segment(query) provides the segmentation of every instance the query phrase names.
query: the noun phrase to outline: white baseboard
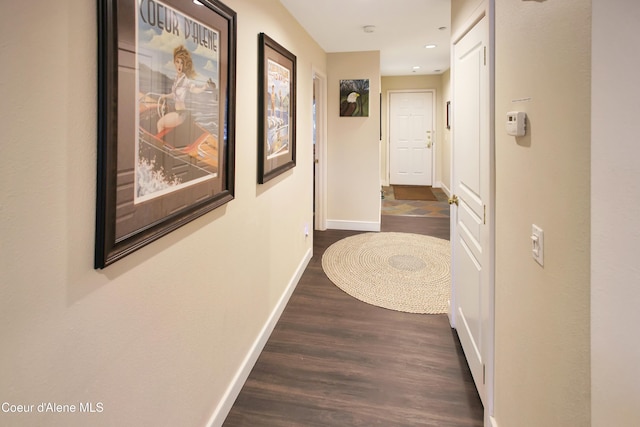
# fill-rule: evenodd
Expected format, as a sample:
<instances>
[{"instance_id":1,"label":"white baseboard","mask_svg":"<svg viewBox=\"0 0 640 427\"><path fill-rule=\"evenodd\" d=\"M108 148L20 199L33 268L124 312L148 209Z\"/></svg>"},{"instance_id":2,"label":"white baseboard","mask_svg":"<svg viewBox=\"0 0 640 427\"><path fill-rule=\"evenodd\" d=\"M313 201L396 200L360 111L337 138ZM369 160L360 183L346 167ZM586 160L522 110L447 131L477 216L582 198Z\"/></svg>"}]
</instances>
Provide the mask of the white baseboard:
<instances>
[{"instance_id":1,"label":"white baseboard","mask_svg":"<svg viewBox=\"0 0 640 427\"><path fill-rule=\"evenodd\" d=\"M448 197L451 197L451 190L445 185L441 183L440 187L441 187L444 192L445 192Z\"/></svg>"},{"instance_id":2,"label":"white baseboard","mask_svg":"<svg viewBox=\"0 0 640 427\"><path fill-rule=\"evenodd\" d=\"M330 229L341 230L364 231L371 231L373 232L380 231L381 226L380 222L349 221L337 220L327 220L327 228Z\"/></svg>"},{"instance_id":3,"label":"white baseboard","mask_svg":"<svg viewBox=\"0 0 640 427\"><path fill-rule=\"evenodd\" d=\"M213 414L206 425L209 427L217 427L222 426L235 401L269 338L307 266L311 259L312 255L312 249L310 248L305 255L288 285L256 339L217 406Z\"/></svg>"}]
</instances>

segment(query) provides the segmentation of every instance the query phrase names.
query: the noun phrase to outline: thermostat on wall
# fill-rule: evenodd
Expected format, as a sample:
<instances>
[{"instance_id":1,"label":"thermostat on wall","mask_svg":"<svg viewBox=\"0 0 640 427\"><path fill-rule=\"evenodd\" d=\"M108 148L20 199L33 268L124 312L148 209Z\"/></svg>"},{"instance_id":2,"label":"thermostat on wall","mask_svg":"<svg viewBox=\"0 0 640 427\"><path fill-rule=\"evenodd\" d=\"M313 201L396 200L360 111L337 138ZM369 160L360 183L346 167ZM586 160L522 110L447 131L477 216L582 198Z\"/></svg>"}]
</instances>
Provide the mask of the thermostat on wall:
<instances>
[{"instance_id":1,"label":"thermostat on wall","mask_svg":"<svg viewBox=\"0 0 640 427\"><path fill-rule=\"evenodd\" d=\"M509 135L516 136L524 136L526 133L526 112L508 112L507 115L506 130Z\"/></svg>"}]
</instances>

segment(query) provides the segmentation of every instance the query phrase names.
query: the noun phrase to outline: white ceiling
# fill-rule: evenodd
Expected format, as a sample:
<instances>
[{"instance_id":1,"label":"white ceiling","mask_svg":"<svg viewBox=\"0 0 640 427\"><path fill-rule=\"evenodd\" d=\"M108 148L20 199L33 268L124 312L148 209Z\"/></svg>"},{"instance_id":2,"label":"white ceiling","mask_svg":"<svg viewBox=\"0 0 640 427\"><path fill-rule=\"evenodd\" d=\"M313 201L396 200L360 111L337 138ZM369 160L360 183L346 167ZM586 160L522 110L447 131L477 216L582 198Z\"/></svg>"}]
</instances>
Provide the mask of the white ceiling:
<instances>
[{"instance_id":1,"label":"white ceiling","mask_svg":"<svg viewBox=\"0 0 640 427\"><path fill-rule=\"evenodd\" d=\"M327 53L380 50L381 59L381 72L382 76L425 74L439 74L449 68L450 18L451 0L279 0L284 6L319 44ZM365 33L363 27L367 25L372 25L376 27L374 33ZM426 44L437 44L435 49L425 49ZM414 71L413 66L421 67ZM447 27L443 30L438 28Z\"/></svg>"}]
</instances>

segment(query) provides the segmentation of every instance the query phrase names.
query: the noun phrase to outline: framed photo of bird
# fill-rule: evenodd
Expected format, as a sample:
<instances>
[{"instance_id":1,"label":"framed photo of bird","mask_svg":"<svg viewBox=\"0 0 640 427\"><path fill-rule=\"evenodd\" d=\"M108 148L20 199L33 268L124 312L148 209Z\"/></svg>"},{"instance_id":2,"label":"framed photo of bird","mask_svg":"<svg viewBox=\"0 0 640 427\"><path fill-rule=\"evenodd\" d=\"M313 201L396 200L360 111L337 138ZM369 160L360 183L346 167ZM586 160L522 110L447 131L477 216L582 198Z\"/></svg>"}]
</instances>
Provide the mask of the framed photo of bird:
<instances>
[{"instance_id":1,"label":"framed photo of bird","mask_svg":"<svg viewBox=\"0 0 640 427\"><path fill-rule=\"evenodd\" d=\"M353 79L351 80L340 80L340 117L369 117L369 79Z\"/></svg>"},{"instance_id":2,"label":"framed photo of bird","mask_svg":"<svg viewBox=\"0 0 640 427\"><path fill-rule=\"evenodd\" d=\"M264 33L259 33L258 105L258 183L263 184L295 166L296 160L296 56Z\"/></svg>"}]
</instances>

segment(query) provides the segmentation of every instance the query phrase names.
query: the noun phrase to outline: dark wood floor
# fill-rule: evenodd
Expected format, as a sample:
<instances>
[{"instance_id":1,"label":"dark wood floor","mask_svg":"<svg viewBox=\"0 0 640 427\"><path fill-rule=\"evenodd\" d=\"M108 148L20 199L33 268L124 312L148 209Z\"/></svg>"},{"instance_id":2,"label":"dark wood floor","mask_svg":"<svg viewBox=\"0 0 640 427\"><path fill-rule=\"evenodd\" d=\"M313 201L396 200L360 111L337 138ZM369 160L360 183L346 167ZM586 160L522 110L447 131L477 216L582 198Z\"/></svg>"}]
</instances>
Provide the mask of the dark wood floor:
<instances>
[{"instance_id":1,"label":"dark wood floor","mask_svg":"<svg viewBox=\"0 0 640 427\"><path fill-rule=\"evenodd\" d=\"M334 242L357 232L330 230L314 233L314 255L225 422L224 427L243 426L433 426L444 427L482 426L483 410L458 340L445 315L426 315L403 313L368 305L348 295L332 284L322 271L321 258L324 250ZM427 234L449 239L449 218L421 218L390 216L384 215L382 222L382 231L397 231Z\"/></svg>"}]
</instances>

